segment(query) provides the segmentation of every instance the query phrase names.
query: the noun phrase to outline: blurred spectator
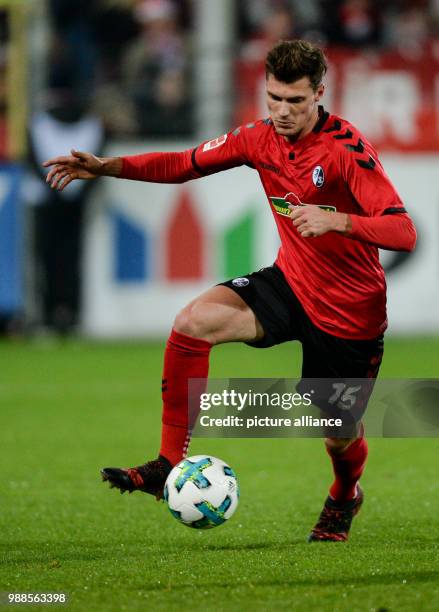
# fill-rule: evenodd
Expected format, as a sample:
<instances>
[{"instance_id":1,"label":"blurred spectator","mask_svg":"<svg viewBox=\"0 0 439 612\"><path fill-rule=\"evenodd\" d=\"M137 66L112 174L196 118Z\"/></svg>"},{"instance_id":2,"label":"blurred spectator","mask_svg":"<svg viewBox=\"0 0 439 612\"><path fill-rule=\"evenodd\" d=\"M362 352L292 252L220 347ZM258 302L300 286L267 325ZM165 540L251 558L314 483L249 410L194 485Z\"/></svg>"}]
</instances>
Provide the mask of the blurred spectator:
<instances>
[{"instance_id":1,"label":"blurred spectator","mask_svg":"<svg viewBox=\"0 0 439 612\"><path fill-rule=\"evenodd\" d=\"M342 4L339 11L339 16L341 27L342 41L352 46L361 46L375 44L380 41L380 28L379 13L375 8L371 0L345 0Z\"/></svg>"},{"instance_id":2,"label":"blurred spectator","mask_svg":"<svg viewBox=\"0 0 439 612\"><path fill-rule=\"evenodd\" d=\"M382 25L381 12L376 0L321 0L321 28L325 33L329 44L361 48L367 46L375 46L381 44L382 34Z\"/></svg>"},{"instance_id":3,"label":"blurred spectator","mask_svg":"<svg viewBox=\"0 0 439 612\"><path fill-rule=\"evenodd\" d=\"M380 42L380 36L381 32L379 14L371 0L344 0L341 5L338 13L341 29L341 42L345 43L351 46L362 46L376 44Z\"/></svg>"},{"instance_id":4,"label":"blurred spectator","mask_svg":"<svg viewBox=\"0 0 439 612\"><path fill-rule=\"evenodd\" d=\"M138 0L96 0L94 16L94 33L98 58L98 84L121 82L122 58L127 46L140 34L140 27L134 15L134 10Z\"/></svg>"},{"instance_id":5,"label":"blurred spectator","mask_svg":"<svg viewBox=\"0 0 439 612\"><path fill-rule=\"evenodd\" d=\"M80 318L81 289L80 270L82 233L87 194L95 184L83 181L67 187L65 193L46 188L41 191L41 199L35 203L33 221L36 288L36 301L41 303L41 323L62 334L74 329ZM104 133L100 119L89 113L87 100L66 82L64 88L58 80L57 87L48 90L44 110L35 113L31 119L29 127L30 155L34 169L41 181L45 181L46 172L41 165L43 161L62 152L68 153L66 146L101 154L104 141Z\"/></svg>"},{"instance_id":6,"label":"blurred spectator","mask_svg":"<svg viewBox=\"0 0 439 612\"><path fill-rule=\"evenodd\" d=\"M411 56L420 54L425 47L431 33L433 33L430 27L432 21L428 12L429 6L428 2L412 0L404 3L404 6L394 13L388 21L387 38L388 45L397 49L401 54Z\"/></svg>"},{"instance_id":7,"label":"blurred spectator","mask_svg":"<svg viewBox=\"0 0 439 612\"><path fill-rule=\"evenodd\" d=\"M304 2L300 0L242 0L237 3L239 30L243 39L251 39L256 33L264 28L264 24L271 14L283 11L289 12L291 19L294 15L294 34L300 36L306 35L307 31L315 33L319 31L321 36L322 27L321 25L322 15L321 0L308 0Z\"/></svg>"},{"instance_id":8,"label":"blurred spectator","mask_svg":"<svg viewBox=\"0 0 439 612\"><path fill-rule=\"evenodd\" d=\"M94 28L97 51L98 66L96 84L94 95L93 107L102 119L107 132L114 136L135 136L137 132L137 125L134 105L123 83L123 59L127 46L140 35L141 28L134 15L134 10L138 0L97 0L94 21Z\"/></svg>"},{"instance_id":9,"label":"blurred spectator","mask_svg":"<svg viewBox=\"0 0 439 612\"><path fill-rule=\"evenodd\" d=\"M70 76L76 90L85 94L93 88L96 71L96 44L94 35L93 24L96 0L76 0L71 2L64 0L49 0L48 5L49 11L52 21L54 34L49 61L54 66L60 64L69 66L71 71Z\"/></svg>"},{"instance_id":10,"label":"blurred spectator","mask_svg":"<svg viewBox=\"0 0 439 612\"><path fill-rule=\"evenodd\" d=\"M439 58L439 11L434 13L433 13L430 23L431 49L432 55L438 62Z\"/></svg>"},{"instance_id":11,"label":"blurred spectator","mask_svg":"<svg viewBox=\"0 0 439 612\"><path fill-rule=\"evenodd\" d=\"M302 34L308 30L322 30L323 28L321 23L322 19L322 9L320 0L309 0L306 2L299 0L290 0L289 4L293 9L296 16L299 27Z\"/></svg>"},{"instance_id":12,"label":"blurred spectator","mask_svg":"<svg viewBox=\"0 0 439 612\"><path fill-rule=\"evenodd\" d=\"M5 161L8 157L9 153L8 149L7 132L7 112L8 108L7 83L7 61L8 47L9 31L7 13L5 10L0 10L0 161Z\"/></svg>"},{"instance_id":13,"label":"blurred spectator","mask_svg":"<svg viewBox=\"0 0 439 612\"><path fill-rule=\"evenodd\" d=\"M0 54L0 162L7 161L9 156L8 137L8 123L7 114L8 110L7 81L7 71L5 63Z\"/></svg>"},{"instance_id":14,"label":"blurred spectator","mask_svg":"<svg viewBox=\"0 0 439 612\"><path fill-rule=\"evenodd\" d=\"M249 40L245 42L242 48L242 58L245 60L258 62L262 61L271 47L279 40L292 38L296 35L294 14L292 10L281 5L268 12L254 32Z\"/></svg>"},{"instance_id":15,"label":"blurred spectator","mask_svg":"<svg viewBox=\"0 0 439 612\"><path fill-rule=\"evenodd\" d=\"M189 93L187 49L183 35L178 26L178 6L169 0L142 0L135 9L135 14L141 26L141 34L126 53L124 64L124 76L128 91L132 97L135 106L138 129L141 134L157 136L181 136L191 134L192 128L191 103Z\"/></svg>"}]
</instances>

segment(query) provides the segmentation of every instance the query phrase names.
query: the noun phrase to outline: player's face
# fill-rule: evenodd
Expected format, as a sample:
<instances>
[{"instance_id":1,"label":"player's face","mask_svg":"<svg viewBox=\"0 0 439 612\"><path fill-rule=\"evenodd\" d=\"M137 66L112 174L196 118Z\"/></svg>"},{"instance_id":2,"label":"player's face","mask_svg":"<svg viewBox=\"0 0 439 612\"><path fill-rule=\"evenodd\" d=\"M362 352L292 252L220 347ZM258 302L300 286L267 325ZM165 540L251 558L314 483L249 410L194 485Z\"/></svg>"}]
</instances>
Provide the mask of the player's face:
<instances>
[{"instance_id":1,"label":"player's face","mask_svg":"<svg viewBox=\"0 0 439 612\"><path fill-rule=\"evenodd\" d=\"M289 139L298 139L311 131L317 121L318 113L318 102L324 91L324 86L320 85L316 92L312 87L308 76L291 83L285 83L278 80L270 73L266 81L267 102L270 115L277 133Z\"/></svg>"}]
</instances>

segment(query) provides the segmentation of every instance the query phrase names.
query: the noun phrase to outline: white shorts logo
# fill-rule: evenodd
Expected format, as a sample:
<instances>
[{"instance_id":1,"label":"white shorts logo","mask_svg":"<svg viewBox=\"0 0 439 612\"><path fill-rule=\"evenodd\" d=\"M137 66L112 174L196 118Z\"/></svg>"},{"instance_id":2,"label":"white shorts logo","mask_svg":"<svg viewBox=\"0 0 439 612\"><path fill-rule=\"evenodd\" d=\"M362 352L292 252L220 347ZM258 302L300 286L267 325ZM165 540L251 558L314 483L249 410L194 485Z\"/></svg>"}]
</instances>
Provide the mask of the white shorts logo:
<instances>
[{"instance_id":1,"label":"white shorts logo","mask_svg":"<svg viewBox=\"0 0 439 612\"><path fill-rule=\"evenodd\" d=\"M244 287L248 285L250 281L249 280L249 279L244 277L240 277L232 280L232 284L237 287Z\"/></svg>"},{"instance_id":2,"label":"white shorts logo","mask_svg":"<svg viewBox=\"0 0 439 612\"><path fill-rule=\"evenodd\" d=\"M203 152L209 151L222 145L226 142L227 138L227 134L225 134L208 142L204 144L203 148Z\"/></svg>"},{"instance_id":3,"label":"white shorts logo","mask_svg":"<svg viewBox=\"0 0 439 612\"><path fill-rule=\"evenodd\" d=\"M314 168L312 175L312 180L314 185L319 188L323 186L325 178L323 168L319 165Z\"/></svg>"}]
</instances>

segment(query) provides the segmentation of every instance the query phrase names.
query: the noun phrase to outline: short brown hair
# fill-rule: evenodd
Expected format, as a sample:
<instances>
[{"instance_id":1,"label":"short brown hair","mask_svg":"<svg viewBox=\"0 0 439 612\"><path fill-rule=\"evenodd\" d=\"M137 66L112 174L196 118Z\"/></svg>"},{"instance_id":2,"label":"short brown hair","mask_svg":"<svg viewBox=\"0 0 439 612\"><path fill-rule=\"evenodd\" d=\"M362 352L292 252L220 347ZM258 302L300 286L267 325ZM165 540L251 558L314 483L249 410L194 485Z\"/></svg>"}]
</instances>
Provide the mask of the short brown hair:
<instances>
[{"instance_id":1,"label":"short brown hair","mask_svg":"<svg viewBox=\"0 0 439 612\"><path fill-rule=\"evenodd\" d=\"M292 83L304 77L308 76L312 87L315 91L321 83L323 77L327 70L327 63L325 55L321 49L304 40L279 41L268 53L265 61L266 77L271 74L278 80L285 83Z\"/></svg>"}]
</instances>

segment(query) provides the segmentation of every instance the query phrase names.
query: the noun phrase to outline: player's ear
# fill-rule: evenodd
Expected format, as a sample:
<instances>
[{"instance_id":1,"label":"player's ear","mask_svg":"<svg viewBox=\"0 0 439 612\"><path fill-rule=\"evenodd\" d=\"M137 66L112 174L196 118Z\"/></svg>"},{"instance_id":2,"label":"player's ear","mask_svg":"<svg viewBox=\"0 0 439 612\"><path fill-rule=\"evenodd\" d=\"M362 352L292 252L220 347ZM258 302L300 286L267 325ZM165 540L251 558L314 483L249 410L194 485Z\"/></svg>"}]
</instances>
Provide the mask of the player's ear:
<instances>
[{"instance_id":1,"label":"player's ear","mask_svg":"<svg viewBox=\"0 0 439 612\"><path fill-rule=\"evenodd\" d=\"M315 92L315 100L317 101L323 96L325 88L324 84L321 83L318 87Z\"/></svg>"}]
</instances>

